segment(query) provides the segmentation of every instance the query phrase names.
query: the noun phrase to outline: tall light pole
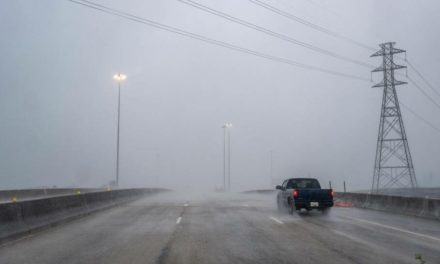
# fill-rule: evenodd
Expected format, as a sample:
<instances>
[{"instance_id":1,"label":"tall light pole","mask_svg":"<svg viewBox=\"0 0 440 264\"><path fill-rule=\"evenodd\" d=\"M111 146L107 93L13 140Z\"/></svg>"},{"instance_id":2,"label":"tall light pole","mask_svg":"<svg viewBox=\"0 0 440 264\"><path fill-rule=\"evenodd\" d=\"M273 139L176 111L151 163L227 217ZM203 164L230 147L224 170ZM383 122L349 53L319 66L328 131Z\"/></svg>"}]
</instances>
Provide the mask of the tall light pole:
<instances>
[{"instance_id":1,"label":"tall light pole","mask_svg":"<svg viewBox=\"0 0 440 264\"><path fill-rule=\"evenodd\" d=\"M231 191L231 146L230 142L231 140L231 136L230 129L228 129L228 191ZM229 123L229 128L233 126L231 125L233 124Z\"/></svg>"},{"instance_id":2,"label":"tall light pole","mask_svg":"<svg viewBox=\"0 0 440 264\"><path fill-rule=\"evenodd\" d=\"M270 150L270 187L272 187L273 181L273 150Z\"/></svg>"},{"instance_id":3,"label":"tall light pole","mask_svg":"<svg viewBox=\"0 0 440 264\"><path fill-rule=\"evenodd\" d=\"M117 141L116 160L116 183L115 181L116 186L119 186L119 145L120 139L119 141L120 127L120 104L121 86L121 82L127 78L127 76L123 74L119 73L113 76L113 80L114 78L118 83L118 109L117 128Z\"/></svg>"},{"instance_id":4,"label":"tall light pole","mask_svg":"<svg viewBox=\"0 0 440 264\"><path fill-rule=\"evenodd\" d=\"M226 191L226 125L224 125L222 126L223 130L223 137L224 141L223 148L223 191Z\"/></svg>"},{"instance_id":5,"label":"tall light pole","mask_svg":"<svg viewBox=\"0 0 440 264\"><path fill-rule=\"evenodd\" d=\"M224 137L223 158L223 183L224 191L226 191L226 171L228 175L228 189L230 192L230 186L231 186L230 182L231 168L230 160L231 162L230 153L231 155L230 148L230 130L228 129L232 127L232 123L228 122L221 127L224 129ZM226 156L227 155L228 159L226 162Z\"/></svg>"}]
</instances>

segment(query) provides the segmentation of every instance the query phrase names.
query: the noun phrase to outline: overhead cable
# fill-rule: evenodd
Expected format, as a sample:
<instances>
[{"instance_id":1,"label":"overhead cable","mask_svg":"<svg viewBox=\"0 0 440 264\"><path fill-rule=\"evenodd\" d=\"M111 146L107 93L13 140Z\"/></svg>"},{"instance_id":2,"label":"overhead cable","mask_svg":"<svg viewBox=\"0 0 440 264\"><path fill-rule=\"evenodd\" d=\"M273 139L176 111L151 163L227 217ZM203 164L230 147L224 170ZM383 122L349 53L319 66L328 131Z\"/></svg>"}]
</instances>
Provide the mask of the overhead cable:
<instances>
[{"instance_id":1,"label":"overhead cable","mask_svg":"<svg viewBox=\"0 0 440 264\"><path fill-rule=\"evenodd\" d=\"M265 53L249 49L222 41L211 38L170 26L148 19L137 16L102 5L86 0L66 0L68 1L109 14L157 28L163 30L184 36L211 44L248 54L274 61L310 70L353 79L365 81L370 81L369 79L359 76L354 75L306 64L282 57L275 56Z\"/></svg>"},{"instance_id":2,"label":"overhead cable","mask_svg":"<svg viewBox=\"0 0 440 264\"><path fill-rule=\"evenodd\" d=\"M199 9L208 13L212 14L230 21L244 26L266 34L277 38L303 47L325 55L359 65L365 67L372 69L374 68L374 65L357 60L319 47L302 41L298 40L286 35L278 33L269 29L259 26L255 24L236 17L209 7L192 0L177 0L185 4Z\"/></svg>"}]
</instances>

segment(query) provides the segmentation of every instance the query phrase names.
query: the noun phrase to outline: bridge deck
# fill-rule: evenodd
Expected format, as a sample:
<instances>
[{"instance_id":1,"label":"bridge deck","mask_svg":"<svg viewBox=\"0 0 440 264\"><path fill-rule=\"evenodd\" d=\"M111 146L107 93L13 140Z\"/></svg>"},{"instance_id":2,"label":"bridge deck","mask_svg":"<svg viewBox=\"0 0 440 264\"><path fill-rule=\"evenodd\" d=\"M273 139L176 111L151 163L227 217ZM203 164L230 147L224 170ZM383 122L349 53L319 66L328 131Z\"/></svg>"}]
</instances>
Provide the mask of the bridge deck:
<instances>
[{"instance_id":1,"label":"bridge deck","mask_svg":"<svg viewBox=\"0 0 440 264\"><path fill-rule=\"evenodd\" d=\"M5 244L0 247L0 263L200 263L396 263L415 263L414 257L415 253L422 253L429 263L436 263L440 258L440 230L438 221L352 208L335 208L327 215L321 215L318 211L303 215L280 213L275 208L273 194L189 195L178 193L163 193L104 211L34 234L16 241Z\"/></svg>"}]
</instances>

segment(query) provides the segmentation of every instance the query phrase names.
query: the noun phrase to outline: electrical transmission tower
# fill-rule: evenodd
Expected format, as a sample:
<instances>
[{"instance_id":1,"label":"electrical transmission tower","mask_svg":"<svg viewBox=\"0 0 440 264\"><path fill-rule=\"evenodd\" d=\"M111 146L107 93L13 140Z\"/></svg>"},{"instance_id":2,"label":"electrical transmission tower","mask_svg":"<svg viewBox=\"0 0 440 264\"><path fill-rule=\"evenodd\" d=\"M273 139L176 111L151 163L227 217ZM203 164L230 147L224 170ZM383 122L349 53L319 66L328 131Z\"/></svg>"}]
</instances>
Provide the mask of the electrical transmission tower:
<instances>
[{"instance_id":1,"label":"electrical transmission tower","mask_svg":"<svg viewBox=\"0 0 440 264\"><path fill-rule=\"evenodd\" d=\"M417 188L417 182L403 122L395 86L407 83L395 79L395 70L406 68L406 66L398 65L394 63L394 54L403 53L407 51L394 48L394 42L389 42L378 45L382 48L370 57L382 56L382 65L371 72L383 72L383 80L379 83L373 86L373 88L379 87L383 87L383 96L376 153L374 173L371 193L382 193L393 187L404 187Z\"/></svg>"}]
</instances>

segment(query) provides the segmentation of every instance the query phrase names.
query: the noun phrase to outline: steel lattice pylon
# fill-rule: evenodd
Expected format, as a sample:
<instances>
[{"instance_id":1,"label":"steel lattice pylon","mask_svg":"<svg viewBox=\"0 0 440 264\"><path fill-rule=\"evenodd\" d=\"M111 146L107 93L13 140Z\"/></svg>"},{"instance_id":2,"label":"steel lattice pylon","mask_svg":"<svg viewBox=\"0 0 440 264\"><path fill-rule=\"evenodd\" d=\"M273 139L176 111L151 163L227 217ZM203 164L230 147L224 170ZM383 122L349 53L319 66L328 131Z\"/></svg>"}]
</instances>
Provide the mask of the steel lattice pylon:
<instances>
[{"instance_id":1,"label":"steel lattice pylon","mask_svg":"<svg viewBox=\"0 0 440 264\"><path fill-rule=\"evenodd\" d=\"M382 56L383 60L382 65L371 72L383 72L383 80L372 87L383 87L383 96L378 137L372 188L373 193L385 192L389 189L395 187L406 187L417 188L417 182L403 122L395 86L407 83L396 80L394 71L399 69L406 68L406 66L398 65L394 63L394 54L403 53L406 51L400 49L394 48L394 42L389 42L378 45L382 48L370 57Z\"/></svg>"}]
</instances>

